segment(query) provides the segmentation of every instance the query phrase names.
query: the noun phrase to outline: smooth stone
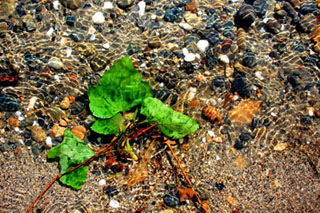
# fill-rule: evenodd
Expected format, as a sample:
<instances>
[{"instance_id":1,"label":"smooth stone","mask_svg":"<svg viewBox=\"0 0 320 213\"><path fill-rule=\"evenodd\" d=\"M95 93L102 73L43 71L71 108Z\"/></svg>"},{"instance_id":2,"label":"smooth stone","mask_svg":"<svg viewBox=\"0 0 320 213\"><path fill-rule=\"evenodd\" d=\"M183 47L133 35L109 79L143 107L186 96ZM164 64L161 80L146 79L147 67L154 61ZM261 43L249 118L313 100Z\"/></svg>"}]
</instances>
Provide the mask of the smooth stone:
<instances>
[{"instance_id":1,"label":"smooth stone","mask_svg":"<svg viewBox=\"0 0 320 213\"><path fill-rule=\"evenodd\" d=\"M196 58L195 54L191 53L189 53L185 56L184 60L188 62L191 62L195 60Z\"/></svg>"},{"instance_id":2,"label":"smooth stone","mask_svg":"<svg viewBox=\"0 0 320 213\"><path fill-rule=\"evenodd\" d=\"M197 43L197 48L202 52L206 52L207 48L209 47L209 43L208 40L199 40Z\"/></svg>"},{"instance_id":3,"label":"smooth stone","mask_svg":"<svg viewBox=\"0 0 320 213\"><path fill-rule=\"evenodd\" d=\"M83 126L75 126L71 131L75 136L82 140L84 139L86 135L86 131L87 131L85 127Z\"/></svg>"},{"instance_id":4,"label":"smooth stone","mask_svg":"<svg viewBox=\"0 0 320 213\"><path fill-rule=\"evenodd\" d=\"M55 57L51 57L53 58L50 58L48 62L48 66L53 68L57 70L61 69L65 66L64 65L59 58Z\"/></svg>"},{"instance_id":5,"label":"smooth stone","mask_svg":"<svg viewBox=\"0 0 320 213\"><path fill-rule=\"evenodd\" d=\"M95 24L102 24L106 21L105 20L104 16L102 12L97 12L93 15L92 19Z\"/></svg>"},{"instance_id":6,"label":"smooth stone","mask_svg":"<svg viewBox=\"0 0 320 213\"><path fill-rule=\"evenodd\" d=\"M186 23L179 23L179 26L185 30L189 31L193 29L193 28L190 24Z\"/></svg>"},{"instance_id":7,"label":"smooth stone","mask_svg":"<svg viewBox=\"0 0 320 213\"><path fill-rule=\"evenodd\" d=\"M67 16L66 19L66 24L73 27L76 21L76 16Z\"/></svg>"},{"instance_id":8,"label":"smooth stone","mask_svg":"<svg viewBox=\"0 0 320 213\"><path fill-rule=\"evenodd\" d=\"M5 94L0 94L0 112L15 112L21 109L21 108L20 104L13 99L14 98L10 96Z\"/></svg>"},{"instance_id":9,"label":"smooth stone","mask_svg":"<svg viewBox=\"0 0 320 213\"><path fill-rule=\"evenodd\" d=\"M104 2L103 10L104 9L113 9L113 5L112 2Z\"/></svg>"},{"instance_id":10,"label":"smooth stone","mask_svg":"<svg viewBox=\"0 0 320 213\"><path fill-rule=\"evenodd\" d=\"M62 127L61 128L58 124L54 124L51 129L50 131L50 135L54 138L57 138L63 136L66 128Z\"/></svg>"},{"instance_id":11,"label":"smooth stone","mask_svg":"<svg viewBox=\"0 0 320 213\"><path fill-rule=\"evenodd\" d=\"M120 8L126 8L130 6L134 1L132 0L117 0L117 3Z\"/></svg>"},{"instance_id":12,"label":"smooth stone","mask_svg":"<svg viewBox=\"0 0 320 213\"><path fill-rule=\"evenodd\" d=\"M146 4L144 1L139 1L138 5L139 9L139 17L142 17L143 16L145 12Z\"/></svg>"},{"instance_id":13,"label":"smooth stone","mask_svg":"<svg viewBox=\"0 0 320 213\"><path fill-rule=\"evenodd\" d=\"M59 0L60 2L63 6L73 10L79 9L78 8L82 5L83 1L83 0Z\"/></svg>"},{"instance_id":14,"label":"smooth stone","mask_svg":"<svg viewBox=\"0 0 320 213\"><path fill-rule=\"evenodd\" d=\"M47 138L45 131L40 127L38 126L36 126L32 128L31 135L34 140L38 142L44 142Z\"/></svg>"},{"instance_id":15,"label":"smooth stone","mask_svg":"<svg viewBox=\"0 0 320 213\"><path fill-rule=\"evenodd\" d=\"M179 8L175 7L171 7L171 8L166 9L164 17L164 20L168 22L172 22L176 21L179 17L181 13L181 10Z\"/></svg>"},{"instance_id":16,"label":"smooth stone","mask_svg":"<svg viewBox=\"0 0 320 213\"><path fill-rule=\"evenodd\" d=\"M83 41L85 37L84 38L84 34L78 31L72 31L70 34L71 39L72 39L76 42L78 42Z\"/></svg>"},{"instance_id":17,"label":"smooth stone","mask_svg":"<svg viewBox=\"0 0 320 213\"><path fill-rule=\"evenodd\" d=\"M60 103L60 107L65 110L70 108L70 99L68 97L64 97L62 101Z\"/></svg>"},{"instance_id":18,"label":"smooth stone","mask_svg":"<svg viewBox=\"0 0 320 213\"><path fill-rule=\"evenodd\" d=\"M25 15L24 17L23 15L22 21L24 24L28 32L34 31L36 28L36 23L34 21L33 17L30 15Z\"/></svg>"},{"instance_id":19,"label":"smooth stone","mask_svg":"<svg viewBox=\"0 0 320 213\"><path fill-rule=\"evenodd\" d=\"M201 18L199 17L195 14L188 11L187 11L184 16L184 18L188 24L195 28L200 28L201 26Z\"/></svg>"},{"instance_id":20,"label":"smooth stone","mask_svg":"<svg viewBox=\"0 0 320 213\"><path fill-rule=\"evenodd\" d=\"M158 37L154 37L150 39L148 43L151 48L159 48L161 45L161 39Z\"/></svg>"},{"instance_id":21,"label":"smooth stone","mask_svg":"<svg viewBox=\"0 0 320 213\"><path fill-rule=\"evenodd\" d=\"M221 62L226 63L224 64L229 64L230 62L229 57L226 55L221 55L219 58Z\"/></svg>"}]
</instances>

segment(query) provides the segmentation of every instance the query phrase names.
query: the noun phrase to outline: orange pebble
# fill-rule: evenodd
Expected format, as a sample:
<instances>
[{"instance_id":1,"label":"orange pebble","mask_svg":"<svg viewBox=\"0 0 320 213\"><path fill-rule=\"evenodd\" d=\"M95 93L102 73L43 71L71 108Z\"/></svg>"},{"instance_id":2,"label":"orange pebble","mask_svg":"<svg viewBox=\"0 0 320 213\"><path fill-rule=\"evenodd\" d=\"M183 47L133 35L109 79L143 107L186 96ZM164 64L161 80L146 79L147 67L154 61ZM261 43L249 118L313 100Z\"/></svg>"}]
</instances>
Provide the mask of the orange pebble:
<instances>
[{"instance_id":1,"label":"orange pebble","mask_svg":"<svg viewBox=\"0 0 320 213\"><path fill-rule=\"evenodd\" d=\"M69 100L71 104L75 101L75 96L69 96Z\"/></svg>"}]
</instances>

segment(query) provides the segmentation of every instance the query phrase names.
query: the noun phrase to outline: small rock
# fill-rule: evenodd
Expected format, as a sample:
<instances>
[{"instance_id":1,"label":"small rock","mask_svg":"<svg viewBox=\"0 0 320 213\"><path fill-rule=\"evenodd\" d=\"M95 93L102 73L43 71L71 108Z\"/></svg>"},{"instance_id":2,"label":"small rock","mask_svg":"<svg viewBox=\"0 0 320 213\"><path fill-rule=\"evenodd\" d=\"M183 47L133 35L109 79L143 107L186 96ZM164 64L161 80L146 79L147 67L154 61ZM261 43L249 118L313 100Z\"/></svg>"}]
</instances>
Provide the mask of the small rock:
<instances>
[{"instance_id":1,"label":"small rock","mask_svg":"<svg viewBox=\"0 0 320 213\"><path fill-rule=\"evenodd\" d=\"M9 119L9 125L11 126L18 127L19 125L19 120L15 118L11 117Z\"/></svg>"},{"instance_id":2,"label":"small rock","mask_svg":"<svg viewBox=\"0 0 320 213\"><path fill-rule=\"evenodd\" d=\"M164 196L163 199L164 204L165 204L170 207L174 207L178 205L179 203L179 198L177 196L170 194L168 194Z\"/></svg>"},{"instance_id":3,"label":"small rock","mask_svg":"<svg viewBox=\"0 0 320 213\"><path fill-rule=\"evenodd\" d=\"M229 64L230 62L229 57L226 55L220 55L219 60L220 58L220 61L226 64Z\"/></svg>"},{"instance_id":4,"label":"small rock","mask_svg":"<svg viewBox=\"0 0 320 213\"><path fill-rule=\"evenodd\" d=\"M233 199L233 197L229 195L226 199L227 202L233 206L237 205L237 201L236 201L234 197Z\"/></svg>"},{"instance_id":5,"label":"small rock","mask_svg":"<svg viewBox=\"0 0 320 213\"><path fill-rule=\"evenodd\" d=\"M60 103L60 107L65 110L70 108L70 102L69 97L64 97L62 101Z\"/></svg>"},{"instance_id":6,"label":"small rock","mask_svg":"<svg viewBox=\"0 0 320 213\"><path fill-rule=\"evenodd\" d=\"M21 107L19 103L14 100L11 96L4 94L0 94L0 112L15 112L21 109Z\"/></svg>"},{"instance_id":7,"label":"small rock","mask_svg":"<svg viewBox=\"0 0 320 213\"><path fill-rule=\"evenodd\" d=\"M104 9L113 9L113 5L112 2L104 2L103 10Z\"/></svg>"},{"instance_id":8,"label":"small rock","mask_svg":"<svg viewBox=\"0 0 320 213\"><path fill-rule=\"evenodd\" d=\"M184 29L188 31L192 30L193 28L190 24L186 23L179 23L179 26Z\"/></svg>"},{"instance_id":9,"label":"small rock","mask_svg":"<svg viewBox=\"0 0 320 213\"><path fill-rule=\"evenodd\" d=\"M66 121L63 119L62 118L59 122L59 126L64 127L66 127L68 125Z\"/></svg>"},{"instance_id":10,"label":"small rock","mask_svg":"<svg viewBox=\"0 0 320 213\"><path fill-rule=\"evenodd\" d=\"M191 11L195 10L198 6L198 4L197 0L194 0L185 4L187 5L185 6L186 10L187 11Z\"/></svg>"},{"instance_id":11,"label":"small rock","mask_svg":"<svg viewBox=\"0 0 320 213\"><path fill-rule=\"evenodd\" d=\"M166 9L164 17L164 20L168 22L172 22L176 21L179 17L181 13L181 10L179 8L175 7L171 7L171 8Z\"/></svg>"},{"instance_id":12,"label":"small rock","mask_svg":"<svg viewBox=\"0 0 320 213\"><path fill-rule=\"evenodd\" d=\"M85 138L86 132L86 128L83 126L75 126L71 131L75 136L82 140Z\"/></svg>"},{"instance_id":13,"label":"small rock","mask_svg":"<svg viewBox=\"0 0 320 213\"><path fill-rule=\"evenodd\" d=\"M36 23L34 21L33 17L30 15L25 15L24 17L23 15L22 21L24 24L28 32L31 32L35 30L36 28Z\"/></svg>"},{"instance_id":14,"label":"small rock","mask_svg":"<svg viewBox=\"0 0 320 213\"><path fill-rule=\"evenodd\" d=\"M275 151L281 152L281 150L282 152L285 148L286 150L287 144L281 142L277 144L273 149Z\"/></svg>"},{"instance_id":15,"label":"small rock","mask_svg":"<svg viewBox=\"0 0 320 213\"><path fill-rule=\"evenodd\" d=\"M207 48L209 47L209 43L208 40L199 40L197 43L197 48L202 52L206 52Z\"/></svg>"},{"instance_id":16,"label":"small rock","mask_svg":"<svg viewBox=\"0 0 320 213\"><path fill-rule=\"evenodd\" d=\"M308 116L302 116L301 118L301 122L302 124L311 125L312 123L312 119Z\"/></svg>"},{"instance_id":17,"label":"small rock","mask_svg":"<svg viewBox=\"0 0 320 213\"><path fill-rule=\"evenodd\" d=\"M36 126L32 128L31 135L34 140L38 142L44 142L47 138L45 131L40 127L38 126Z\"/></svg>"},{"instance_id":18,"label":"small rock","mask_svg":"<svg viewBox=\"0 0 320 213\"><path fill-rule=\"evenodd\" d=\"M72 27L73 27L76 21L76 16L67 16L66 19L66 24Z\"/></svg>"},{"instance_id":19,"label":"small rock","mask_svg":"<svg viewBox=\"0 0 320 213\"><path fill-rule=\"evenodd\" d=\"M117 0L117 3L120 8L126 8L130 6L134 1L132 0Z\"/></svg>"},{"instance_id":20,"label":"small rock","mask_svg":"<svg viewBox=\"0 0 320 213\"><path fill-rule=\"evenodd\" d=\"M92 19L95 24L102 24L106 21L105 20L104 16L102 12L97 12L93 15Z\"/></svg>"},{"instance_id":21,"label":"small rock","mask_svg":"<svg viewBox=\"0 0 320 213\"><path fill-rule=\"evenodd\" d=\"M109 206L113 208L119 208L120 206L120 204L117 200L111 199L109 203Z\"/></svg>"},{"instance_id":22,"label":"small rock","mask_svg":"<svg viewBox=\"0 0 320 213\"><path fill-rule=\"evenodd\" d=\"M62 127L61 128L58 124L54 124L51 129L50 131L50 135L54 138L57 138L63 136L66 128Z\"/></svg>"},{"instance_id":23,"label":"small rock","mask_svg":"<svg viewBox=\"0 0 320 213\"><path fill-rule=\"evenodd\" d=\"M138 5L139 9L139 17L142 17L143 16L145 12L146 4L144 1L139 1Z\"/></svg>"},{"instance_id":24,"label":"small rock","mask_svg":"<svg viewBox=\"0 0 320 213\"><path fill-rule=\"evenodd\" d=\"M150 39L149 42L148 41L150 47L153 48L159 48L161 45L161 39L158 37L154 37Z\"/></svg>"},{"instance_id":25,"label":"small rock","mask_svg":"<svg viewBox=\"0 0 320 213\"><path fill-rule=\"evenodd\" d=\"M51 137L47 137L45 142L47 143L45 144L51 148L52 146L52 138Z\"/></svg>"},{"instance_id":26,"label":"small rock","mask_svg":"<svg viewBox=\"0 0 320 213\"><path fill-rule=\"evenodd\" d=\"M185 13L184 18L186 22L190 25L195 28L200 28L201 26L201 18L197 16L197 14L192 13L188 11L188 12Z\"/></svg>"},{"instance_id":27,"label":"small rock","mask_svg":"<svg viewBox=\"0 0 320 213\"><path fill-rule=\"evenodd\" d=\"M59 0L60 2L63 6L73 10L79 9L78 8L82 5L83 1L83 0Z\"/></svg>"},{"instance_id":28,"label":"small rock","mask_svg":"<svg viewBox=\"0 0 320 213\"><path fill-rule=\"evenodd\" d=\"M190 53L186 54L186 55L184 59L185 61L190 62L194 61L196 57L195 54L191 53Z\"/></svg>"},{"instance_id":29,"label":"small rock","mask_svg":"<svg viewBox=\"0 0 320 213\"><path fill-rule=\"evenodd\" d=\"M101 179L99 182L100 187L101 186L104 186L106 184L106 180L105 179Z\"/></svg>"},{"instance_id":30,"label":"small rock","mask_svg":"<svg viewBox=\"0 0 320 213\"><path fill-rule=\"evenodd\" d=\"M247 4L243 4L239 9L236 14L235 17L235 23L241 26L247 27L251 26L251 25L255 20L255 12L253 7L252 6L252 5Z\"/></svg>"},{"instance_id":31,"label":"small rock","mask_svg":"<svg viewBox=\"0 0 320 213\"><path fill-rule=\"evenodd\" d=\"M76 30L77 31L72 31L70 34L71 39L75 41L75 42L79 42L84 40L85 37L83 33Z\"/></svg>"},{"instance_id":32,"label":"small rock","mask_svg":"<svg viewBox=\"0 0 320 213\"><path fill-rule=\"evenodd\" d=\"M57 70L61 69L65 66L64 65L60 59L56 57L51 57L48 62L48 66L53 68Z\"/></svg>"}]
</instances>

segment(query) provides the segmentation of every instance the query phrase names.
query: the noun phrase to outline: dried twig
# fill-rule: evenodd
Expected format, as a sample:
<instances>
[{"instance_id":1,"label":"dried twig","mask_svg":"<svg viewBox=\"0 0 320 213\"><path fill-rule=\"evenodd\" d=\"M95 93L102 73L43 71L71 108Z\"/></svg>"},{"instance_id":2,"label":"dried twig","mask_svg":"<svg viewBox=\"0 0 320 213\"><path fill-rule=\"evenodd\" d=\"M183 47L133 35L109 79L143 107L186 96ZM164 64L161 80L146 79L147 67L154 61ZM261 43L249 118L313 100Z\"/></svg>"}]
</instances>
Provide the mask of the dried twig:
<instances>
[{"instance_id":1,"label":"dried twig","mask_svg":"<svg viewBox=\"0 0 320 213\"><path fill-rule=\"evenodd\" d=\"M194 189L192 184L187 175L185 171L181 165L179 160L175 154L172 148L171 144L175 143L174 142L169 140L166 140L164 143L168 146L175 159L176 160L178 165L182 172L189 185L194 192L197 200L201 206L201 208L205 213L206 211L206 209L204 208L200 198L197 193Z\"/></svg>"}]
</instances>

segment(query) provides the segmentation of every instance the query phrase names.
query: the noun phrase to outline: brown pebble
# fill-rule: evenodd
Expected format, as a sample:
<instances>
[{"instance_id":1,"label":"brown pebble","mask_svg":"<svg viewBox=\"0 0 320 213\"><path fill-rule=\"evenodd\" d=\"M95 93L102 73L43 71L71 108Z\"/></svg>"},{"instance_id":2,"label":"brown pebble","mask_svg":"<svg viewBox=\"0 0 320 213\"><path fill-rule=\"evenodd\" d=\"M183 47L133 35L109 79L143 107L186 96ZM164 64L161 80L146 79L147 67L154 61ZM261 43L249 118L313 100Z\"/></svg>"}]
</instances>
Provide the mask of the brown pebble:
<instances>
[{"instance_id":1,"label":"brown pebble","mask_svg":"<svg viewBox=\"0 0 320 213\"><path fill-rule=\"evenodd\" d=\"M226 199L226 201L230 204L234 206L237 205L237 201L236 201L234 197L233 199L233 197L229 195Z\"/></svg>"},{"instance_id":2,"label":"brown pebble","mask_svg":"<svg viewBox=\"0 0 320 213\"><path fill-rule=\"evenodd\" d=\"M191 11L195 10L198 6L198 2L195 0L192 1L188 3L186 3L186 9L187 11Z\"/></svg>"},{"instance_id":3,"label":"brown pebble","mask_svg":"<svg viewBox=\"0 0 320 213\"><path fill-rule=\"evenodd\" d=\"M18 127L19 125L19 120L15 118L11 117L9 119L9 125L11 126Z\"/></svg>"},{"instance_id":4,"label":"brown pebble","mask_svg":"<svg viewBox=\"0 0 320 213\"><path fill-rule=\"evenodd\" d=\"M54 138L60 137L64 135L64 132L66 128L62 127L61 128L58 124L54 124L50 131L50 135Z\"/></svg>"},{"instance_id":5,"label":"brown pebble","mask_svg":"<svg viewBox=\"0 0 320 213\"><path fill-rule=\"evenodd\" d=\"M86 128L83 126L75 126L71 131L75 136L82 140L85 138L86 132Z\"/></svg>"},{"instance_id":6,"label":"brown pebble","mask_svg":"<svg viewBox=\"0 0 320 213\"><path fill-rule=\"evenodd\" d=\"M67 127L68 124L67 123L64 119L61 119L59 123L60 126L63 127Z\"/></svg>"},{"instance_id":7,"label":"brown pebble","mask_svg":"<svg viewBox=\"0 0 320 213\"><path fill-rule=\"evenodd\" d=\"M319 109L318 110L317 109L315 113L317 117L320 118L320 109Z\"/></svg>"},{"instance_id":8,"label":"brown pebble","mask_svg":"<svg viewBox=\"0 0 320 213\"><path fill-rule=\"evenodd\" d=\"M34 140L38 142L43 142L45 141L47 137L45 132L40 126L36 126L32 128L31 135Z\"/></svg>"},{"instance_id":9,"label":"brown pebble","mask_svg":"<svg viewBox=\"0 0 320 213\"><path fill-rule=\"evenodd\" d=\"M60 102L60 106L62 109L66 109L65 110L70 108L70 101L68 97L64 97L62 101Z\"/></svg>"},{"instance_id":10,"label":"brown pebble","mask_svg":"<svg viewBox=\"0 0 320 213\"><path fill-rule=\"evenodd\" d=\"M287 144L281 142L277 144L273 149L275 151L280 152L286 149L287 148Z\"/></svg>"}]
</instances>

